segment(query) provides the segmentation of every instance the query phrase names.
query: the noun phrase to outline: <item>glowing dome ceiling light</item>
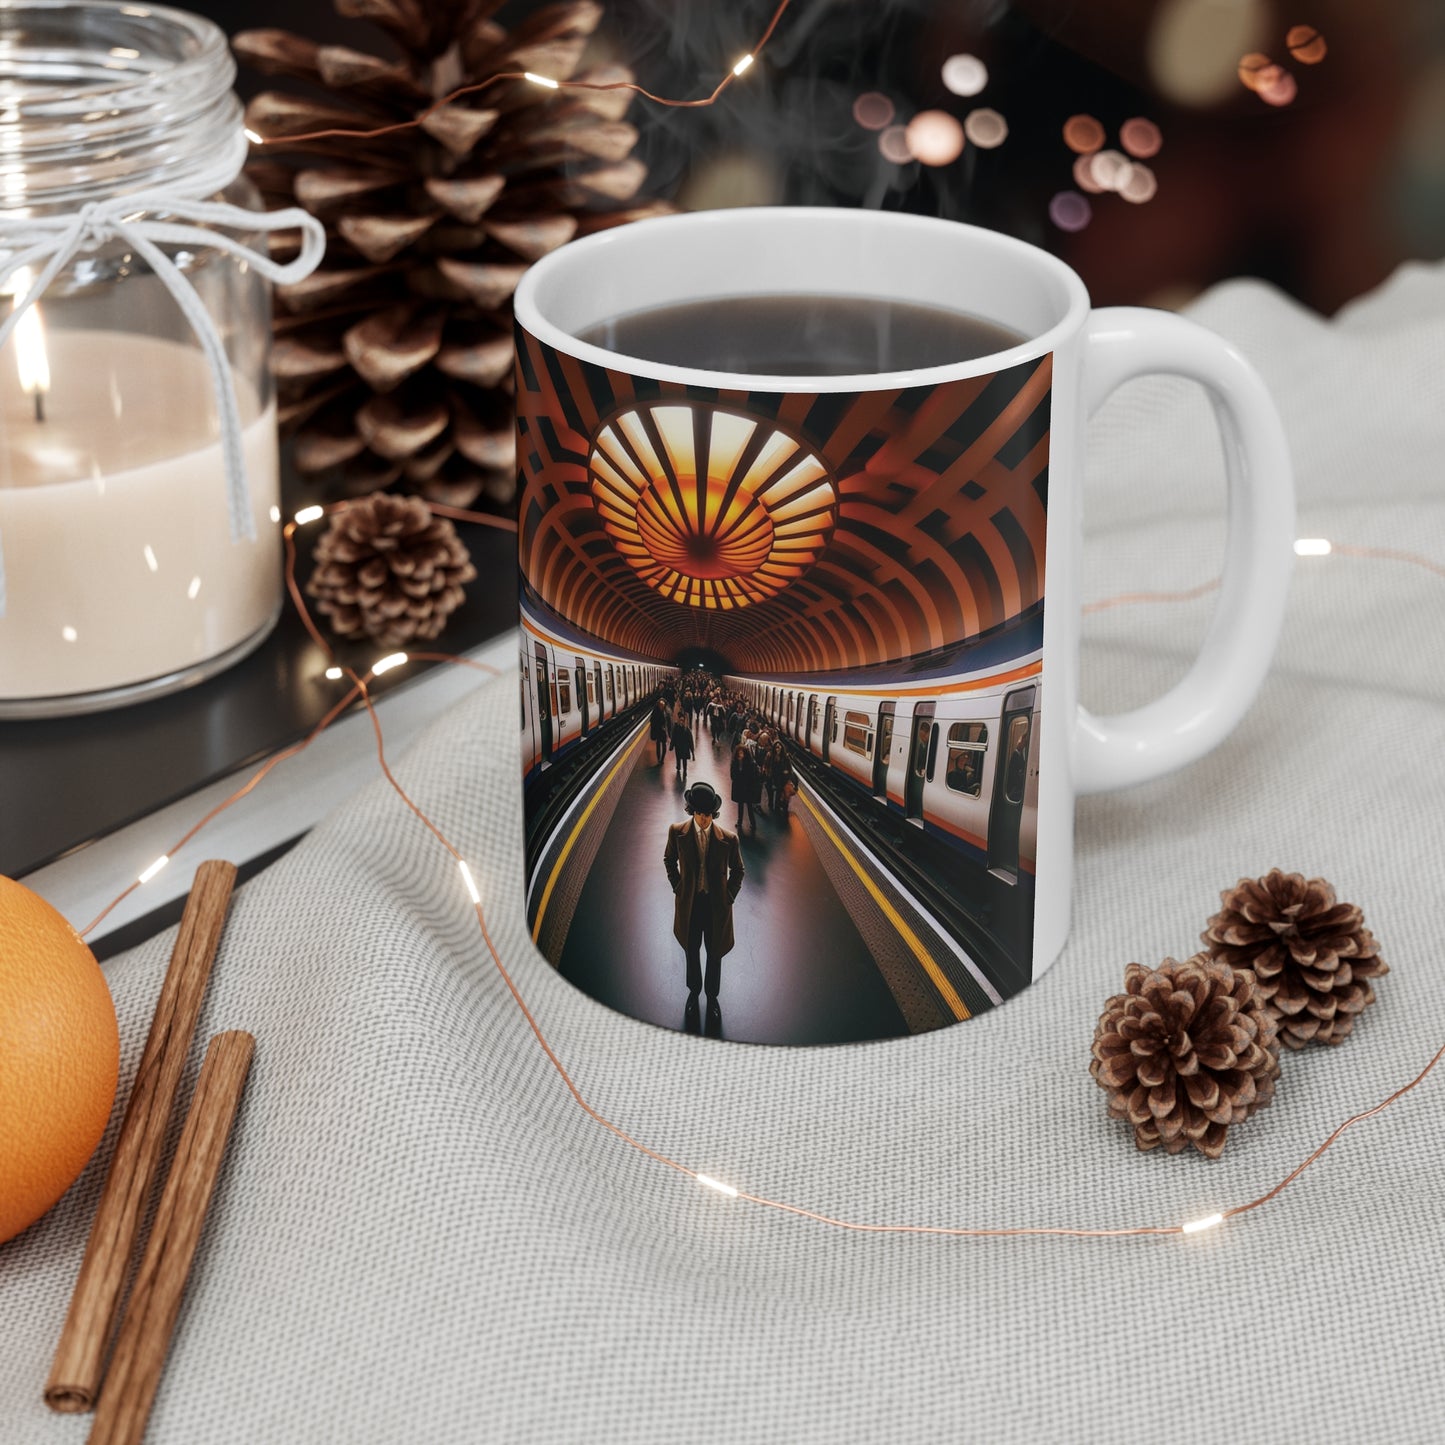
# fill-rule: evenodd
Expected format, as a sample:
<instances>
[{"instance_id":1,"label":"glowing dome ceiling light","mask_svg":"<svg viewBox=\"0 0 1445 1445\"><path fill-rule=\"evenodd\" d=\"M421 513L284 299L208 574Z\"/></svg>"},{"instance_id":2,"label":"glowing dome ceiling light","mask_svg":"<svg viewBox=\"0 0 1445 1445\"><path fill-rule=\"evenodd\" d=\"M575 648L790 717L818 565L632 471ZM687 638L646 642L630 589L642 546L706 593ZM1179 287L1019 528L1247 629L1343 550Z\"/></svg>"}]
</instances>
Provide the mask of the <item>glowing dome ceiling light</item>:
<instances>
[{"instance_id":1,"label":"glowing dome ceiling light","mask_svg":"<svg viewBox=\"0 0 1445 1445\"><path fill-rule=\"evenodd\" d=\"M810 570L833 534L839 492L826 464L811 447L764 420L706 404L644 404L619 413L600 429L592 445L589 467L593 503L617 549L647 584L670 600L690 606L719 609L740 608L770 597Z\"/></svg>"}]
</instances>

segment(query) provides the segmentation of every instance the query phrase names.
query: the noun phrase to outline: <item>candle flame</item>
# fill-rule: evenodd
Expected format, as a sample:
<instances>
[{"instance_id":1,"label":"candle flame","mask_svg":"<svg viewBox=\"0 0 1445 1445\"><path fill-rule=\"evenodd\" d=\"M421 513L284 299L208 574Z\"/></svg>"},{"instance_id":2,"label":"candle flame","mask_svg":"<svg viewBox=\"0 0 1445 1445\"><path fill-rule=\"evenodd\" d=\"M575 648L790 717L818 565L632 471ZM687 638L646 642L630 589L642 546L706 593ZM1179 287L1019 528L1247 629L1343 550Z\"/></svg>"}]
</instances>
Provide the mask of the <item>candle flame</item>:
<instances>
[{"instance_id":1,"label":"candle flame","mask_svg":"<svg viewBox=\"0 0 1445 1445\"><path fill-rule=\"evenodd\" d=\"M51 382L43 324L39 303L34 303L20 317L13 335L20 383L23 393L29 397L42 398L49 391ZM33 283L33 276L29 267L21 267L12 277L8 293L18 301L28 294Z\"/></svg>"}]
</instances>

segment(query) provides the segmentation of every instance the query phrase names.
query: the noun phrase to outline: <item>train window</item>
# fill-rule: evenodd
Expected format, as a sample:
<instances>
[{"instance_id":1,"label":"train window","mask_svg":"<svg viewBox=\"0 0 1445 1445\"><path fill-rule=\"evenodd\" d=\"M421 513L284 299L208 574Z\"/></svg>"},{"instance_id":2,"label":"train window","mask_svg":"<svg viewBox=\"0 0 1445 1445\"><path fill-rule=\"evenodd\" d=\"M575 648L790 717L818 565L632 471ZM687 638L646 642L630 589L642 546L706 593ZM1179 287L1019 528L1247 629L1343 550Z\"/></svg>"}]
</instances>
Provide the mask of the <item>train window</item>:
<instances>
[{"instance_id":1,"label":"train window","mask_svg":"<svg viewBox=\"0 0 1445 1445\"><path fill-rule=\"evenodd\" d=\"M606 674L606 696L609 703L614 701L614 668L609 663Z\"/></svg>"},{"instance_id":2,"label":"train window","mask_svg":"<svg viewBox=\"0 0 1445 1445\"><path fill-rule=\"evenodd\" d=\"M595 675L589 670L586 675L587 689L586 687L589 705L595 705L597 701Z\"/></svg>"},{"instance_id":3,"label":"train window","mask_svg":"<svg viewBox=\"0 0 1445 1445\"><path fill-rule=\"evenodd\" d=\"M844 747L867 758L872 758L874 736L871 715L859 712L847 712L844 721Z\"/></svg>"},{"instance_id":4,"label":"train window","mask_svg":"<svg viewBox=\"0 0 1445 1445\"><path fill-rule=\"evenodd\" d=\"M1009 803L1022 803L1027 777L1028 749L1031 719L1028 715L1019 715L1010 719L1004 752L1005 759L1004 796Z\"/></svg>"},{"instance_id":5,"label":"train window","mask_svg":"<svg viewBox=\"0 0 1445 1445\"><path fill-rule=\"evenodd\" d=\"M983 766L987 745L987 725L980 722L961 722L950 725L947 738L948 749L945 782L949 789L975 798L980 796Z\"/></svg>"},{"instance_id":6,"label":"train window","mask_svg":"<svg viewBox=\"0 0 1445 1445\"><path fill-rule=\"evenodd\" d=\"M528 672L525 654L522 654L520 660L521 721L522 730L527 728L527 708Z\"/></svg>"},{"instance_id":7,"label":"train window","mask_svg":"<svg viewBox=\"0 0 1445 1445\"><path fill-rule=\"evenodd\" d=\"M570 680L566 671L559 670L557 677L558 699L558 707L559 715L565 715L571 712L570 685Z\"/></svg>"},{"instance_id":8,"label":"train window","mask_svg":"<svg viewBox=\"0 0 1445 1445\"><path fill-rule=\"evenodd\" d=\"M931 715L919 718L915 725L913 756L912 766L915 775L920 777L925 776L933 731L933 720Z\"/></svg>"}]
</instances>

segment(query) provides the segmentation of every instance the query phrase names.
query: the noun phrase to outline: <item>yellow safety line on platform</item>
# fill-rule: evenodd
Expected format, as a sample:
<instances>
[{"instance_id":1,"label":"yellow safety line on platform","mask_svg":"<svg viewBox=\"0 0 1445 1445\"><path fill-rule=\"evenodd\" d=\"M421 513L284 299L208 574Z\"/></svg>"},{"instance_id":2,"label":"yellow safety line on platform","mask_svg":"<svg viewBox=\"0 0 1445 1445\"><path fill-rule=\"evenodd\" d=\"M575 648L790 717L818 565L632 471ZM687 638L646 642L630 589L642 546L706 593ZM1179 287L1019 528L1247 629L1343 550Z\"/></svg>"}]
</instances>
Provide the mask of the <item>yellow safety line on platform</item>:
<instances>
[{"instance_id":1,"label":"yellow safety line on platform","mask_svg":"<svg viewBox=\"0 0 1445 1445\"><path fill-rule=\"evenodd\" d=\"M806 795L800 790L798 795L840 854L849 864L900 936L917 958L957 1020L971 1018L971 1013L921 941Z\"/></svg>"},{"instance_id":2,"label":"yellow safety line on platform","mask_svg":"<svg viewBox=\"0 0 1445 1445\"><path fill-rule=\"evenodd\" d=\"M535 945L539 937L546 909L561 871L579 835L602 796L618 772L629 759L648 735L646 731L640 731L638 737L610 770L587 804L566 841L550 874L538 907L531 938Z\"/></svg>"}]
</instances>

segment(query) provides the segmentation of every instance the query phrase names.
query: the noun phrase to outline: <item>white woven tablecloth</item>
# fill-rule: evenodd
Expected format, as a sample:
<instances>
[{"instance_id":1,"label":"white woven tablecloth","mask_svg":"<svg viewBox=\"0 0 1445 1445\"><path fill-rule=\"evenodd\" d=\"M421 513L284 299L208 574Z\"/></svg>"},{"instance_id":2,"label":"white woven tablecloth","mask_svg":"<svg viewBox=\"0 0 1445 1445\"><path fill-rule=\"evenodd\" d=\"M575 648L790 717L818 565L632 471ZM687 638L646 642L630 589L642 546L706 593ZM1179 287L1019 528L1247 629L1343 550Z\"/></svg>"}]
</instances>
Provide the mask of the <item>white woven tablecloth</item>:
<instances>
[{"instance_id":1,"label":"white woven tablecloth","mask_svg":"<svg viewBox=\"0 0 1445 1445\"><path fill-rule=\"evenodd\" d=\"M1358 1127L1275 1204L1191 1240L951 1240L850 1235L722 1199L627 1149L582 1115L545 1061L485 954L455 866L379 782L238 894L201 1026L256 1033L257 1059L150 1425L152 1442L791 1441L1420 1441L1445 1439L1445 1069L1381 1118ZM1258 704L1226 746L1175 778L1080 805L1074 928L1064 957L1026 994L978 1020L906 1041L817 1050L729 1046L656 1029L606 1011L561 980L531 951L522 922L515 680L501 679L442 718L397 771L477 868L497 939L537 1015L587 1095L640 1139L738 1185L851 1217L990 1225L1176 1223L1260 1194L1349 1115L1416 1073L1445 1036L1438 883L1445 870L1445 581L1400 563L1333 557L1299 562L1280 654ZM1188 955L1221 887L1275 865L1326 876L1363 908L1393 970L1347 1045L1288 1057L1276 1104L1233 1135L1223 1160L1138 1154L1085 1070L1095 1018L1129 961ZM1193 310L1258 364L1280 403L1297 457L1301 534L1445 556L1445 268L1412 267L1330 324L1251 282L1217 288ZM1092 432L1087 595L1190 586L1214 574L1222 546L1221 467L1206 404L1183 384L1150 380L1121 393ZM49 1415L40 1394L118 1122L79 1184L45 1220L0 1250L0 1442L81 1442L88 1420ZM1209 612L1205 601L1104 611L1087 624L1085 701L1106 710L1142 700L1182 673ZM124 1100L171 944L166 934L107 966L120 1017Z\"/></svg>"}]
</instances>

